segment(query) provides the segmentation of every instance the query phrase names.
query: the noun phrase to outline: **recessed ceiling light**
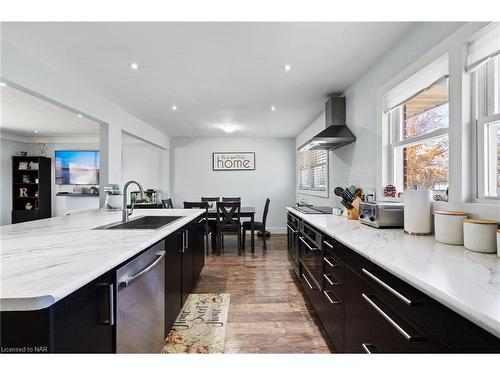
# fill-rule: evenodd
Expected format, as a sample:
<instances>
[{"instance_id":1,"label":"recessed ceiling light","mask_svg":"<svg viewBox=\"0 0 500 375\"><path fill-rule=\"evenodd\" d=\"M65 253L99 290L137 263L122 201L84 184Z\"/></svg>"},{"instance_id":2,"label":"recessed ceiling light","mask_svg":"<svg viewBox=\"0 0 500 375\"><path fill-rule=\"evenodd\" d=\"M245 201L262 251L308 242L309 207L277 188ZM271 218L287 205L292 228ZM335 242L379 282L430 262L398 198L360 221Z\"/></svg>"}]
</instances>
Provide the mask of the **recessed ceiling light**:
<instances>
[{"instance_id":1,"label":"recessed ceiling light","mask_svg":"<svg viewBox=\"0 0 500 375\"><path fill-rule=\"evenodd\" d=\"M283 70L288 72L289 71L291 70L291 65L287 64L282 67Z\"/></svg>"},{"instance_id":2,"label":"recessed ceiling light","mask_svg":"<svg viewBox=\"0 0 500 375\"><path fill-rule=\"evenodd\" d=\"M82 114L78 114L77 117L82 118L83 117Z\"/></svg>"},{"instance_id":3,"label":"recessed ceiling light","mask_svg":"<svg viewBox=\"0 0 500 375\"><path fill-rule=\"evenodd\" d=\"M227 124L221 126L222 130L227 133L233 133L236 128L235 126Z\"/></svg>"},{"instance_id":4,"label":"recessed ceiling light","mask_svg":"<svg viewBox=\"0 0 500 375\"><path fill-rule=\"evenodd\" d=\"M133 70L137 70L139 69L139 65L137 63L133 62L132 61L129 65L129 67Z\"/></svg>"},{"instance_id":5,"label":"recessed ceiling light","mask_svg":"<svg viewBox=\"0 0 500 375\"><path fill-rule=\"evenodd\" d=\"M8 85L4 82L0 82L0 87L5 87Z\"/></svg>"},{"instance_id":6,"label":"recessed ceiling light","mask_svg":"<svg viewBox=\"0 0 500 375\"><path fill-rule=\"evenodd\" d=\"M32 131L35 133L39 133L39 131L37 130Z\"/></svg>"},{"instance_id":7,"label":"recessed ceiling light","mask_svg":"<svg viewBox=\"0 0 500 375\"><path fill-rule=\"evenodd\" d=\"M276 107L275 106L271 106L270 109L272 111L276 111Z\"/></svg>"},{"instance_id":8,"label":"recessed ceiling light","mask_svg":"<svg viewBox=\"0 0 500 375\"><path fill-rule=\"evenodd\" d=\"M171 109L174 111L178 111L176 110L178 109L176 105L172 105Z\"/></svg>"}]
</instances>

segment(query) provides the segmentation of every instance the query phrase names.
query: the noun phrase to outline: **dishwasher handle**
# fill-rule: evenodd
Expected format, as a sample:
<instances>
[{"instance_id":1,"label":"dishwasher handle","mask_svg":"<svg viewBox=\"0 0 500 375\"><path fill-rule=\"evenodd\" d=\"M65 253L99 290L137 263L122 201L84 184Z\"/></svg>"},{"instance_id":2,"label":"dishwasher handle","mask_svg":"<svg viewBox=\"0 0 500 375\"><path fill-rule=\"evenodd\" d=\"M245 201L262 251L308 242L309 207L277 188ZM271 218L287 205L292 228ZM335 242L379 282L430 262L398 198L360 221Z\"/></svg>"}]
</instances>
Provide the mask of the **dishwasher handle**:
<instances>
[{"instance_id":1,"label":"dishwasher handle","mask_svg":"<svg viewBox=\"0 0 500 375\"><path fill-rule=\"evenodd\" d=\"M161 261L165 256L166 252L165 251L161 251L156 254L157 258L148 266L139 272L132 276L127 277L119 281L119 287L124 288L130 285L141 277L146 274L153 269L156 265L160 263Z\"/></svg>"}]
</instances>

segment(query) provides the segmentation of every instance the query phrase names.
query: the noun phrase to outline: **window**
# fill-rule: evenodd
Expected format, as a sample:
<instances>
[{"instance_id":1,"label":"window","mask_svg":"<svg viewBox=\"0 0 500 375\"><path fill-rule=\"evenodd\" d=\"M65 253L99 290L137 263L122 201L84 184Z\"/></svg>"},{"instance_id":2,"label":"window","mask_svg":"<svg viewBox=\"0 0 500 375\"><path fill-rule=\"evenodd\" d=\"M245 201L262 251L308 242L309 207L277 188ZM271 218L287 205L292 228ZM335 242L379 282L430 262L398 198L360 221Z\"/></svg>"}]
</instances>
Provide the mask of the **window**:
<instances>
[{"instance_id":1,"label":"window","mask_svg":"<svg viewBox=\"0 0 500 375\"><path fill-rule=\"evenodd\" d=\"M477 171L477 198L500 198L500 75L500 23L492 23L478 34L468 45L468 63L467 70L471 73L472 83L472 115L475 126Z\"/></svg>"},{"instance_id":2,"label":"window","mask_svg":"<svg viewBox=\"0 0 500 375\"><path fill-rule=\"evenodd\" d=\"M303 149L298 152L299 180L299 190L304 190L312 192L327 192L328 178L328 150L317 150Z\"/></svg>"},{"instance_id":3,"label":"window","mask_svg":"<svg viewBox=\"0 0 500 375\"><path fill-rule=\"evenodd\" d=\"M426 189L444 191L448 188L448 127L449 123L448 116L449 112L448 103L448 78L444 77L435 82L391 110L388 115L389 147L391 155L389 156L391 165L389 180L400 191L408 189Z\"/></svg>"}]
</instances>

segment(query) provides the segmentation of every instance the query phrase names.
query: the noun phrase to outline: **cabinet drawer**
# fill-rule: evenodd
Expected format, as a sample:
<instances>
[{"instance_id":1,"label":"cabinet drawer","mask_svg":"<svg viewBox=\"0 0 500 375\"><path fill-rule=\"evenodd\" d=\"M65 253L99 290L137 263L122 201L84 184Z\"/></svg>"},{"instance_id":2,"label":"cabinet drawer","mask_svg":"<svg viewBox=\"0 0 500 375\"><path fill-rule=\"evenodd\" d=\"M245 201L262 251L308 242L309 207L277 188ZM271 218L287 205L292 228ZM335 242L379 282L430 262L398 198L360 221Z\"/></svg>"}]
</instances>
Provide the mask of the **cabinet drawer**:
<instances>
[{"instance_id":1,"label":"cabinet drawer","mask_svg":"<svg viewBox=\"0 0 500 375\"><path fill-rule=\"evenodd\" d=\"M334 292L325 290L321 294L321 304L317 312L325 331L337 352L344 352L344 317L345 305L341 298Z\"/></svg>"},{"instance_id":2,"label":"cabinet drawer","mask_svg":"<svg viewBox=\"0 0 500 375\"><path fill-rule=\"evenodd\" d=\"M301 278L301 284L305 294L316 311L319 303L320 303L320 299L321 293L320 289L306 268L301 267L302 271Z\"/></svg>"},{"instance_id":3,"label":"cabinet drawer","mask_svg":"<svg viewBox=\"0 0 500 375\"><path fill-rule=\"evenodd\" d=\"M348 287L345 300L346 308L345 351L352 353L375 352L386 353L432 353L445 352L449 349L415 321L394 308L387 299L361 277L347 268L346 273L346 283Z\"/></svg>"},{"instance_id":4,"label":"cabinet drawer","mask_svg":"<svg viewBox=\"0 0 500 375\"><path fill-rule=\"evenodd\" d=\"M415 321L428 332L449 347L450 352L461 353L500 353L500 340L494 336L433 299L377 265L349 249L346 254L346 264L355 271L398 311L402 315Z\"/></svg>"},{"instance_id":5,"label":"cabinet drawer","mask_svg":"<svg viewBox=\"0 0 500 375\"><path fill-rule=\"evenodd\" d=\"M329 252L336 257L342 262L346 261L345 260L345 246L340 243L332 238L324 235L323 240L323 248L324 250Z\"/></svg>"}]
</instances>

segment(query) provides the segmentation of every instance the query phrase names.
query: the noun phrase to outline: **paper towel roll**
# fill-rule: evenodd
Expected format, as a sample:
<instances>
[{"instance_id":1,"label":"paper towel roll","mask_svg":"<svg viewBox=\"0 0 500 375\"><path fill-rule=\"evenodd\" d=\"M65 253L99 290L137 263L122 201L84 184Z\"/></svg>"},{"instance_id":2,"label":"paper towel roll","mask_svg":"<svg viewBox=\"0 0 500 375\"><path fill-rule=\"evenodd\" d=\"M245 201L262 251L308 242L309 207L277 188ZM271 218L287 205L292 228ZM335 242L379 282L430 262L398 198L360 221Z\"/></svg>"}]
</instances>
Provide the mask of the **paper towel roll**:
<instances>
[{"instance_id":1,"label":"paper towel roll","mask_svg":"<svg viewBox=\"0 0 500 375\"><path fill-rule=\"evenodd\" d=\"M418 235L430 235L432 232L432 222L431 209L432 191L426 190L404 190L404 230L407 234Z\"/></svg>"}]
</instances>

